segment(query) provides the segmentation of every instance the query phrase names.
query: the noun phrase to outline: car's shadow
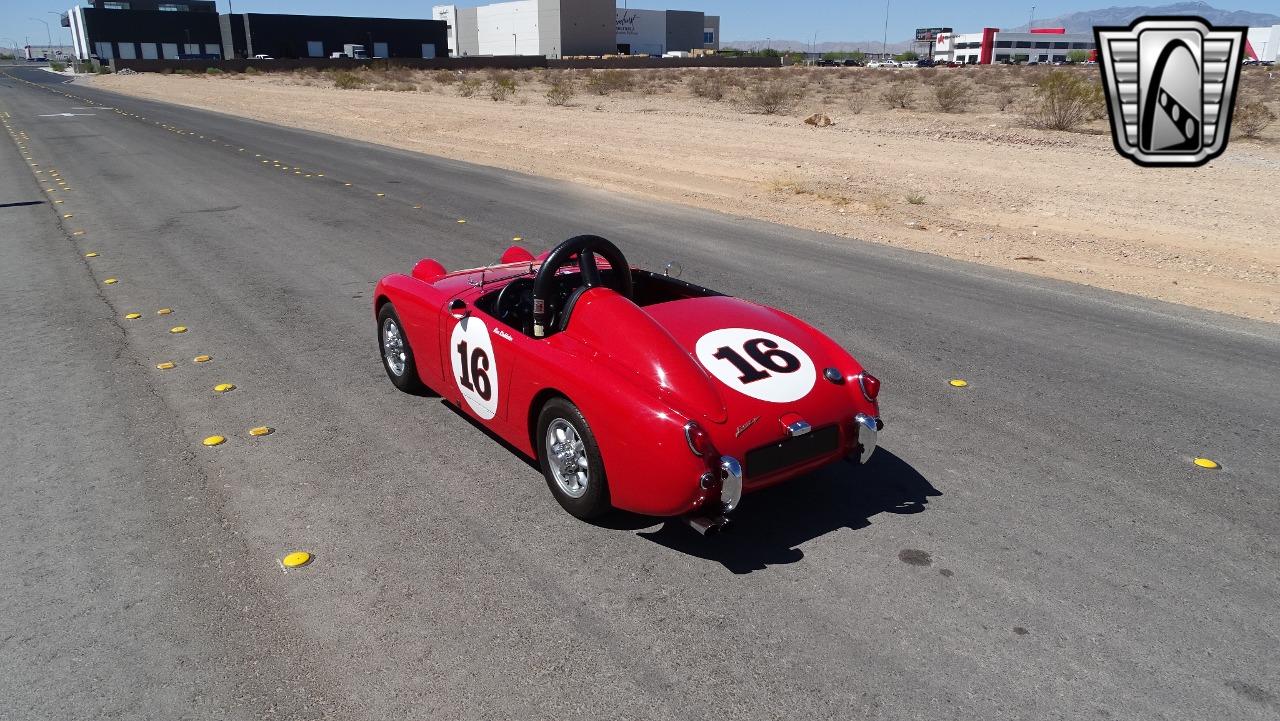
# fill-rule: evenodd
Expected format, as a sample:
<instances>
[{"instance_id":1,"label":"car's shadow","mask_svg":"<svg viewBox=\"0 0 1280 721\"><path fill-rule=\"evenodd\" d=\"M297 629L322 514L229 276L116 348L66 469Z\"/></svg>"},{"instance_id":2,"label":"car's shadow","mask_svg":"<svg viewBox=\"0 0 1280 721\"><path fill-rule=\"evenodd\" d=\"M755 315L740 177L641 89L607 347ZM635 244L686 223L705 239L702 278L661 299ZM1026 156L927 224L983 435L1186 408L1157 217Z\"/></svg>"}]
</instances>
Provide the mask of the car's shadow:
<instances>
[{"instance_id":1,"label":"car's shadow","mask_svg":"<svg viewBox=\"0 0 1280 721\"><path fill-rule=\"evenodd\" d=\"M723 564L730 572L742 574L800 560L805 556L799 545L841 528L860 529L870 525L870 518L880 513L913 514L925 511L929 498L943 495L911 465L881 446L866 465L841 461L804 477L745 496L727 532L709 537L700 536L679 518L664 519L618 511L591 522L607 529L636 531L639 536L670 549ZM538 463L446 400L440 403L503 447L541 475ZM661 524L656 530L645 530Z\"/></svg>"},{"instance_id":2,"label":"car's shadow","mask_svg":"<svg viewBox=\"0 0 1280 721\"><path fill-rule=\"evenodd\" d=\"M728 530L718 536L702 537L678 519L667 519L656 531L640 531L637 535L674 550L720 563L733 573L743 574L801 560L804 554L799 545L841 528L857 529L869 526L871 517L881 513L912 514L924 511L930 498L943 494L910 465L884 448L880 448L865 466L840 462L808 476L745 496ZM654 519L643 519L650 525Z\"/></svg>"}]
</instances>

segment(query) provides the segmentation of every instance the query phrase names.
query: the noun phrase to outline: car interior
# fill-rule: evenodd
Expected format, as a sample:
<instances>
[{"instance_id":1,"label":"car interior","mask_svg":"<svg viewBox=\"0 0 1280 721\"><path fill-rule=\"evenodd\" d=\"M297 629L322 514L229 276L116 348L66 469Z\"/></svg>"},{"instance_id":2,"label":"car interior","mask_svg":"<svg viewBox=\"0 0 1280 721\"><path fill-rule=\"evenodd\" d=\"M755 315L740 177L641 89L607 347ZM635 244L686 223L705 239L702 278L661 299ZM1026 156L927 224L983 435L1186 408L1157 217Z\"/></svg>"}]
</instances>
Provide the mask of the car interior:
<instances>
[{"instance_id":1,"label":"car interior","mask_svg":"<svg viewBox=\"0 0 1280 721\"><path fill-rule=\"evenodd\" d=\"M475 303L476 307L503 323L527 335L533 335L533 293L534 279L532 275L515 279L501 288L481 296ZM642 307L688 298L718 296L724 294L658 273L642 270L631 270L632 286L632 301ZM553 319L549 326L556 331L563 330L572 311L571 298L579 288L583 287L581 273L575 268L566 268L566 272L559 273L554 278L552 294L549 303ZM615 277L617 270L603 267L600 271L602 285L616 289L620 285Z\"/></svg>"}]
</instances>

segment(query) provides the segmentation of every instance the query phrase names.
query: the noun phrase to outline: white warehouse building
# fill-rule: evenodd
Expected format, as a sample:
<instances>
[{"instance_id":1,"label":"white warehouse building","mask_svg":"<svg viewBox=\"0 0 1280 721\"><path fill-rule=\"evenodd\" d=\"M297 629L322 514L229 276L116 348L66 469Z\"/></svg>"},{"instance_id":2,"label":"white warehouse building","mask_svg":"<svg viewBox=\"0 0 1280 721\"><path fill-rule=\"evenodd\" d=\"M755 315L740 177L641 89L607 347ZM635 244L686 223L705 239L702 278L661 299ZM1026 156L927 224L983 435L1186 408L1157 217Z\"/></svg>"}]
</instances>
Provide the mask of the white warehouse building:
<instances>
[{"instance_id":1,"label":"white warehouse building","mask_svg":"<svg viewBox=\"0 0 1280 721\"><path fill-rule=\"evenodd\" d=\"M614 0L516 0L469 8L459 8L455 5L440 5L433 8L432 18L448 23L448 33L451 56L544 55L550 59L570 55L599 55L614 52Z\"/></svg>"},{"instance_id":2,"label":"white warehouse building","mask_svg":"<svg viewBox=\"0 0 1280 721\"><path fill-rule=\"evenodd\" d=\"M1091 54L1095 48L1095 39L1092 33L1066 33L1064 28L1035 28L1027 32L1009 32L994 28L984 28L982 32L963 34L941 34L937 36L933 60L938 61L971 64L996 64L1019 61L1044 63L1065 62L1070 51L1085 51Z\"/></svg>"},{"instance_id":3,"label":"white warehouse building","mask_svg":"<svg viewBox=\"0 0 1280 721\"><path fill-rule=\"evenodd\" d=\"M618 52L661 55L669 51L687 51L719 48L719 17L688 11L617 9L615 0L513 0L466 8L451 4L433 6L432 19L446 22L450 54L455 57L472 56L541 55L551 58L570 56L599 56Z\"/></svg>"},{"instance_id":4,"label":"white warehouse building","mask_svg":"<svg viewBox=\"0 0 1280 721\"><path fill-rule=\"evenodd\" d=\"M1280 25L1274 25L1270 27L1250 27L1247 32L1247 42L1245 50L1244 59L1265 62L1275 62L1280 59Z\"/></svg>"}]
</instances>

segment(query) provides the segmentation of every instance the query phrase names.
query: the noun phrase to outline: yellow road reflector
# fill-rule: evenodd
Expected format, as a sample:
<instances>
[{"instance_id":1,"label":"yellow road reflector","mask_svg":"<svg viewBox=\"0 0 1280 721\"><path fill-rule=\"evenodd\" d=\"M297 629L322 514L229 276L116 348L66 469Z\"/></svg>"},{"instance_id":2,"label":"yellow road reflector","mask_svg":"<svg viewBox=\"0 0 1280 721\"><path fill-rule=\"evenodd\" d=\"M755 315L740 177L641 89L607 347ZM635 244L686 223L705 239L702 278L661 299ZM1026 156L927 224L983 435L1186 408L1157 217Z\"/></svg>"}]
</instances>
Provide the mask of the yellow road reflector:
<instances>
[{"instance_id":1,"label":"yellow road reflector","mask_svg":"<svg viewBox=\"0 0 1280 721\"><path fill-rule=\"evenodd\" d=\"M212 447L225 443L226 439L225 437L218 435L213 435L205 438L202 442L203 445Z\"/></svg>"},{"instance_id":2,"label":"yellow road reflector","mask_svg":"<svg viewBox=\"0 0 1280 721\"><path fill-rule=\"evenodd\" d=\"M375 194L378 197L385 197L385 193L379 192Z\"/></svg>"},{"instance_id":3,"label":"yellow road reflector","mask_svg":"<svg viewBox=\"0 0 1280 721\"><path fill-rule=\"evenodd\" d=\"M113 285L117 283L118 283L118 279L114 278L108 278L103 281L103 283L109 285Z\"/></svg>"},{"instance_id":4,"label":"yellow road reflector","mask_svg":"<svg viewBox=\"0 0 1280 721\"><path fill-rule=\"evenodd\" d=\"M949 385L959 388L967 387L969 385L968 382L962 379L953 379L949 381Z\"/></svg>"},{"instance_id":5,"label":"yellow road reflector","mask_svg":"<svg viewBox=\"0 0 1280 721\"><path fill-rule=\"evenodd\" d=\"M157 315L167 315L172 313L172 309L168 308L161 308L156 311Z\"/></svg>"},{"instance_id":6,"label":"yellow road reflector","mask_svg":"<svg viewBox=\"0 0 1280 721\"><path fill-rule=\"evenodd\" d=\"M175 363L168 361L156 364L156 368L162 370L166 370L173 369L176 365Z\"/></svg>"},{"instance_id":7,"label":"yellow road reflector","mask_svg":"<svg viewBox=\"0 0 1280 721\"><path fill-rule=\"evenodd\" d=\"M325 174L321 173L317 173L316 176L319 177L325 177Z\"/></svg>"},{"instance_id":8,"label":"yellow road reflector","mask_svg":"<svg viewBox=\"0 0 1280 721\"><path fill-rule=\"evenodd\" d=\"M312 558L310 553L303 551L295 551L284 556L281 560L282 565L288 568L299 568L307 565L311 562Z\"/></svg>"},{"instance_id":9,"label":"yellow road reflector","mask_svg":"<svg viewBox=\"0 0 1280 721\"><path fill-rule=\"evenodd\" d=\"M141 318L141 313L135 312L131 312L124 316L126 319L133 320Z\"/></svg>"},{"instance_id":10,"label":"yellow road reflector","mask_svg":"<svg viewBox=\"0 0 1280 721\"><path fill-rule=\"evenodd\" d=\"M233 384L229 383L222 383L215 385L213 389L215 392L222 393L228 392L233 390L237 387Z\"/></svg>"},{"instance_id":11,"label":"yellow road reflector","mask_svg":"<svg viewBox=\"0 0 1280 721\"><path fill-rule=\"evenodd\" d=\"M1216 462L1210 459L1202 457L1196 457L1193 462L1196 466L1207 469L1217 469L1221 466Z\"/></svg>"},{"instance_id":12,"label":"yellow road reflector","mask_svg":"<svg viewBox=\"0 0 1280 721\"><path fill-rule=\"evenodd\" d=\"M295 169L294 174L299 175L303 174L301 172L301 171L296 170Z\"/></svg>"},{"instance_id":13,"label":"yellow road reflector","mask_svg":"<svg viewBox=\"0 0 1280 721\"><path fill-rule=\"evenodd\" d=\"M274 432L274 429L268 426L260 426L249 429L249 434L252 436L263 436L268 435Z\"/></svg>"},{"instance_id":14,"label":"yellow road reflector","mask_svg":"<svg viewBox=\"0 0 1280 721\"><path fill-rule=\"evenodd\" d=\"M459 224L464 224L468 222L464 219L460 219L456 222Z\"/></svg>"},{"instance_id":15,"label":"yellow road reflector","mask_svg":"<svg viewBox=\"0 0 1280 721\"><path fill-rule=\"evenodd\" d=\"M66 201L60 200L55 200L54 199L53 204L62 204Z\"/></svg>"},{"instance_id":16,"label":"yellow road reflector","mask_svg":"<svg viewBox=\"0 0 1280 721\"><path fill-rule=\"evenodd\" d=\"M520 236L515 236L512 238L513 242L520 242L524 239Z\"/></svg>"},{"instance_id":17,"label":"yellow road reflector","mask_svg":"<svg viewBox=\"0 0 1280 721\"><path fill-rule=\"evenodd\" d=\"M80 236L85 234L85 231L82 229L77 229L72 232L72 234L76 236Z\"/></svg>"},{"instance_id":18,"label":"yellow road reflector","mask_svg":"<svg viewBox=\"0 0 1280 721\"><path fill-rule=\"evenodd\" d=\"M64 219L68 219L73 217L73 214L69 213L62 214Z\"/></svg>"},{"instance_id":19,"label":"yellow road reflector","mask_svg":"<svg viewBox=\"0 0 1280 721\"><path fill-rule=\"evenodd\" d=\"M99 254L96 252L91 252L93 251L85 253L85 257L89 258L98 257Z\"/></svg>"},{"instance_id":20,"label":"yellow road reflector","mask_svg":"<svg viewBox=\"0 0 1280 721\"><path fill-rule=\"evenodd\" d=\"M170 329L170 333L177 334L183 333L187 332L187 327L183 326L175 326Z\"/></svg>"},{"instance_id":21,"label":"yellow road reflector","mask_svg":"<svg viewBox=\"0 0 1280 721\"><path fill-rule=\"evenodd\" d=\"M304 175L305 178L309 178L313 177L311 173L310 175L309 173Z\"/></svg>"},{"instance_id":22,"label":"yellow road reflector","mask_svg":"<svg viewBox=\"0 0 1280 721\"><path fill-rule=\"evenodd\" d=\"M413 209L422 209L424 205L420 204L415 204L411 207L413 207Z\"/></svg>"},{"instance_id":23,"label":"yellow road reflector","mask_svg":"<svg viewBox=\"0 0 1280 721\"><path fill-rule=\"evenodd\" d=\"M347 187L352 187L353 184L349 182L344 182L344 186Z\"/></svg>"},{"instance_id":24,"label":"yellow road reflector","mask_svg":"<svg viewBox=\"0 0 1280 721\"><path fill-rule=\"evenodd\" d=\"M193 358L193 363L203 363L208 362L212 359L210 355L199 355Z\"/></svg>"}]
</instances>

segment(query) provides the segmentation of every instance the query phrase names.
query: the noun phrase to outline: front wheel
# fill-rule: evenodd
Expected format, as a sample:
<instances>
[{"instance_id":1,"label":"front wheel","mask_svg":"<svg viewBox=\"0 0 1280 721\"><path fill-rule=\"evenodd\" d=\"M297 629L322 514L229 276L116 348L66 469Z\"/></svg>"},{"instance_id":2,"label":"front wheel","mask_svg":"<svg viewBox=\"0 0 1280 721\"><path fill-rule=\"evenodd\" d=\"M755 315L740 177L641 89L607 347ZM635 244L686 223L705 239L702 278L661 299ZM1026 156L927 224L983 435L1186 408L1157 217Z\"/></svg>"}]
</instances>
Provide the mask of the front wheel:
<instances>
[{"instance_id":1,"label":"front wheel","mask_svg":"<svg viewBox=\"0 0 1280 721\"><path fill-rule=\"evenodd\" d=\"M378 314L378 332L380 353L384 367L391 382L401 391L413 394L422 394L425 390L417 371L414 355L404 331L403 326L392 304L388 302L382 306Z\"/></svg>"},{"instance_id":2,"label":"front wheel","mask_svg":"<svg viewBox=\"0 0 1280 721\"><path fill-rule=\"evenodd\" d=\"M536 438L540 465L552 493L563 508L576 518L587 519L599 517L612 509L604 467L595 438L583 414L573 403L563 398L552 398L543 408L538 418Z\"/></svg>"}]
</instances>

